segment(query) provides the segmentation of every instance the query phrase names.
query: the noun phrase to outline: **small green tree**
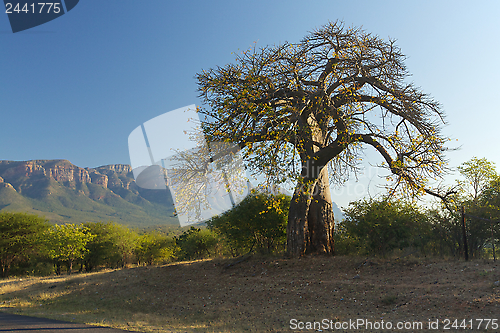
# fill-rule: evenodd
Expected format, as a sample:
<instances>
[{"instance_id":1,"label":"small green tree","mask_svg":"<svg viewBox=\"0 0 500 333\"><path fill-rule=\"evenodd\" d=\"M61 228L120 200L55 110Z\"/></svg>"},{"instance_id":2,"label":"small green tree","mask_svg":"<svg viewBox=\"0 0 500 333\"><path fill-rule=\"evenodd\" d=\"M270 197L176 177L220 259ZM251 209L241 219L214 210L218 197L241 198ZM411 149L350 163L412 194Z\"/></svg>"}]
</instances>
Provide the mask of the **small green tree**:
<instances>
[{"instance_id":1,"label":"small green tree","mask_svg":"<svg viewBox=\"0 0 500 333\"><path fill-rule=\"evenodd\" d=\"M484 188L477 201L479 207L481 207L480 211L476 212L477 214L486 219L486 220L477 219L474 223L481 227L480 232L483 248L487 247L497 251L499 247L500 231L500 208L500 178L497 177L491 181L489 185ZM474 228L470 228L471 235L478 227ZM470 227L474 227L473 223Z\"/></svg>"},{"instance_id":2,"label":"small green tree","mask_svg":"<svg viewBox=\"0 0 500 333\"><path fill-rule=\"evenodd\" d=\"M122 225L117 224L113 222L104 223L100 222L96 223L92 223L88 222L83 225L89 229L87 231L96 236L86 246L88 251L82 260L86 271L90 271L97 267L102 265L113 268L122 267L130 260L135 248L138 235L133 231Z\"/></svg>"},{"instance_id":3,"label":"small green tree","mask_svg":"<svg viewBox=\"0 0 500 333\"><path fill-rule=\"evenodd\" d=\"M495 198L495 183L498 182L499 177L495 169L495 164L484 158L473 157L472 159L463 163L457 168L460 173L462 179L457 180L457 193L448 200L446 207L449 212L450 219L447 221L443 221L442 226L455 229L460 229L460 236L456 243L461 254L464 252L463 236L461 230L462 226L460 210L463 206L465 209L467 238L469 253L472 257L479 257L484 251L485 246L491 243L492 223L487 221L495 215L492 215Z\"/></svg>"},{"instance_id":4,"label":"small green tree","mask_svg":"<svg viewBox=\"0 0 500 333\"><path fill-rule=\"evenodd\" d=\"M48 229L49 225L46 220L35 215L31 215L22 213L0 213L0 272L2 277L7 277L12 266L28 260L32 257L37 255L40 251L41 242L44 231Z\"/></svg>"},{"instance_id":5,"label":"small green tree","mask_svg":"<svg viewBox=\"0 0 500 333\"><path fill-rule=\"evenodd\" d=\"M59 276L61 273L61 264L65 263L68 268L68 274L71 274L74 262L79 259L82 259L88 251L86 246L94 237L94 235L90 233L88 228L82 225L68 224L63 225L55 225L44 234L45 242L48 254L54 261L56 266L56 272Z\"/></svg>"},{"instance_id":6,"label":"small green tree","mask_svg":"<svg viewBox=\"0 0 500 333\"><path fill-rule=\"evenodd\" d=\"M462 204L465 208L470 217L467 222L468 239L470 254L474 257L479 257L484 251L485 246L491 241L491 223L483 219L487 219L491 217L491 210L492 206L490 202L494 197L489 196L494 192L495 182L499 177L496 171L494 163L489 161L485 158L481 158L473 157L472 159L462 164L458 169L460 173L465 180L459 182L464 192L466 199Z\"/></svg>"},{"instance_id":7,"label":"small green tree","mask_svg":"<svg viewBox=\"0 0 500 333\"><path fill-rule=\"evenodd\" d=\"M212 229L223 236L226 240L235 256L255 249L259 252L269 254L283 247L286 241L286 230L288 215L288 210L290 203L290 197L285 195L274 195L255 192L248 196L233 209L211 219L206 223Z\"/></svg>"},{"instance_id":8,"label":"small green tree","mask_svg":"<svg viewBox=\"0 0 500 333\"><path fill-rule=\"evenodd\" d=\"M92 241L88 242L86 247L88 251L82 259L82 265L85 265L85 270L88 272L101 265L110 265L110 262L118 260L119 254L116 244L113 238L114 235L109 231L108 225L99 222L97 223L85 223L84 225L87 227L89 232L95 236Z\"/></svg>"},{"instance_id":9,"label":"small green tree","mask_svg":"<svg viewBox=\"0 0 500 333\"><path fill-rule=\"evenodd\" d=\"M485 158L480 158L474 157L470 160L463 163L457 168L464 179L457 181L460 187L468 199L474 202L476 202L479 197L485 189L489 186L491 182L498 178L498 174L496 173L495 164L489 161Z\"/></svg>"}]
</instances>

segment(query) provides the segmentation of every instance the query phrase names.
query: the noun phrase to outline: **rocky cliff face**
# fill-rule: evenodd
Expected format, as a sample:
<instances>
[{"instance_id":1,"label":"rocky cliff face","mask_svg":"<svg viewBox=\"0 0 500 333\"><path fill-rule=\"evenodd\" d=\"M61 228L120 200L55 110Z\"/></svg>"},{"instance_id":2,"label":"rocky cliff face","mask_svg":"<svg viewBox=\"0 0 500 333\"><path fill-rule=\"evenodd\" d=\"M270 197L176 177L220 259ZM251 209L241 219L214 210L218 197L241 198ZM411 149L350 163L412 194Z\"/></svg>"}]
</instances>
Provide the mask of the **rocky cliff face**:
<instances>
[{"instance_id":1,"label":"rocky cliff face","mask_svg":"<svg viewBox=\"0 0 500 333\"><path fill-rule=\"evenodd\" d=\"M120 164L111 164L113 165L108 165L99 167L94 169L99 171L100 170L105 172L105 170L113 171L117 173L126 174L128 174L132 172L132 169L130 165Z\"/></svg>"},{"instance_id":2,"label":"rocky cliff face","mask_svg":"<svg viewBox=\"0 0 500 333\"><path fill-rule=\"evenodd\" d=\"M14 189L14 187L9 183L4 182L4 180L1 176L0 179L0 188L7 188Z\"/></svg>"},{"instance_id":3,"label":"rocky cliff face","mask_svg":"<svg viewBox=\"0 0 500 333\"><path fill-rule=\"evenodd\" d=\"M0 170L2 169L6 170L0 173L4 179L18 178L23 177L30 177L33 175L44 175L45 171L41 165L40 161L15 162L5 161L0 161Z\"/></svg>"},{"instance_id":4,"label":"rocky cliff face","mask_svg":"<svg viewBox=\"0 0 500 333\"><path fill-rule=\"evenodd\" d=\"M46 216L56 223L62 223L66 222L79 223L89 221L106 221L111 220L129 225L139 226L152 225L178 225L178 221L173 214L174 208L171 196L168 191L147 190L139 188L135 183L131 167L123 164L109 165L93 168L83 168L76 166L65 160L33 160L31 161L0 161L0 211L22 211Z\"/></svg>"},{"instance_id":5,"label":"rocky cliff face","mask_svg":"<svg viewBox=\"0 0 500 333\"><path fill-rule=\"evenodd\" d=\"M40 179L44 178L53 180L63 183L67 186L74 187L78 184L87 184L89 183L99 185L105 188L112 187L125 187L127 190L134 181L131 173L132 169L129 165L120 164L103 166L96 168L81 168L72 164L66 160L34 160L21 162L13 161L0 161L0 183L4 183L4 186L10 185L18 190L22 190L22 184L29 179Z\"/></svg>"}]
</instances>

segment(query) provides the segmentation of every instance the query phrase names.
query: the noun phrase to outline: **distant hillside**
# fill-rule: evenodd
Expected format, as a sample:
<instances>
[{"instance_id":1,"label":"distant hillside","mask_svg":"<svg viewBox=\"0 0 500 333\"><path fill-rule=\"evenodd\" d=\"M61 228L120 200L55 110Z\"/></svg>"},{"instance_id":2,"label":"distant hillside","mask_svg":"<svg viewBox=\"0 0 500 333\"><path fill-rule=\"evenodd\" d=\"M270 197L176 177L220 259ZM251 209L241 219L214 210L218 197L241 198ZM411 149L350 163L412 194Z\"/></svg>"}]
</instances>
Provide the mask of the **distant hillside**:
<instances>
[{"instance_id":1,"label":"distant hillside","mask_svg":"<svg viewBox=\"0 0 500 333\"><path fill-rule=\"evenodd\" d=\"M37 214L45 217L53 222L68 222L77 223L89 221L113 221L134 227L141 227L165 225L178 226L178 220L173 215L174 208L171 196L168 191L140 189L136 184L129 165L109 165L96 168L81 168L72 164L66 160L35 160L31 161L0 161L0 211L19 211Z\"/></svg>"}]
</instances>

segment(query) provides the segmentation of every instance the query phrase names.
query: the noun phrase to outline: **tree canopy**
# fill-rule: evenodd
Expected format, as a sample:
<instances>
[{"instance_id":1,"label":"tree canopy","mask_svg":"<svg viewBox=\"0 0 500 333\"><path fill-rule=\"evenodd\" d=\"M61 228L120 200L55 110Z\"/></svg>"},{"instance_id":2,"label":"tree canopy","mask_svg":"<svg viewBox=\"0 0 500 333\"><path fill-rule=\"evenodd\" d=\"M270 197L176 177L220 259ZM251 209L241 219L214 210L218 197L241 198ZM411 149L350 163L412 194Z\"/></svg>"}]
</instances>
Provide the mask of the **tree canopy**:
<instances>
[{"instance_id":1,"label":"tree canopy","mask_svg":"<svg viewBox=\"0 0 500 333\"><path fill-rule=\"evenodd\" d=\"M34 215L30 215L22 213L0 213L0 273L1 277L6 277L12 264L17 261L26 260L31 256L35 255L40 251L41 241L41 234L50 227L48 222L44 219Z\"/></svg>"},{"instance_id":2,"label":"tree canopy","mask_svg":"<svg viewBox=\"0 0 500 333\"><path fill-rule=\"evenodd\" d=\"M57 273L60 274L60 264L65 261L68 265L68 272L70 275L73 264L77 259L82 259L88 251L86 245L95 237L89 232L89 228L82 225L69 224L61 225L56 224L44 234L48 255L58 264Z\"/></svg>"},{"instance_id":3,"label":"tree canopy","mask_svg":"<svg viewBox=\"0 0 500 333\"><path fill-rule=\"evenodd\" d=\"M457 182L459 186L466 197L474 201L476 201L481 194L489 187L492 182L498 178L498 174L496 172L494 163L489 161L485 158L481 158L473 157L472 159L461 164L457 169L464 178L465 179Z\"/></svg>"},{"instance_id":4,"label":"tree canopy","mask_svg":"<svg viewBox=\"0 0 500 333\"><path fill-rule=\"evenodd\" d=\"M342 182L359 166L361 149L368 146L374 148L385 160L380 166L387 168L393 176L391 190L400 190L412 195L423 193L428 179L441 176L445 169L444 146L447 139L440 134L440 124L444 122L439 103L407 80L409 73L404 63L405 57L394 40L386 41L359 28L346 28L342 22L333 22L311 32L300 43L288 43L260 48L255 47L237 55L235 63L203 71L197 75L200 94L206 105L198 111L207 117L202 126L209 142L236 142L243 150L243 156L251 170L265 173L270 181L279 183L292 179L297 183L290 207L287 234L287 251L289 255L301 255L307 252L334 252L331 237L333 218L329 188L328 166L333 182ZM319 215L311 219L309 210L312 203Z\"/></svg>"}]
</instances>

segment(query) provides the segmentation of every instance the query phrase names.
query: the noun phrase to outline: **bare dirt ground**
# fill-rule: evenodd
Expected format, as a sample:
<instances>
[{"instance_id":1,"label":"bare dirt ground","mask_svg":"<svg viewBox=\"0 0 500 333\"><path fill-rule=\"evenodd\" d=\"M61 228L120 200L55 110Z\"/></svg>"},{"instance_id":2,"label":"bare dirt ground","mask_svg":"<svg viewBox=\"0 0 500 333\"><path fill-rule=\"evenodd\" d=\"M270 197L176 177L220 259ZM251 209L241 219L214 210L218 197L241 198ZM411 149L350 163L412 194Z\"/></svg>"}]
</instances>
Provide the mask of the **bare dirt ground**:
<instances>
[{"instance_id":1,"label":"bare dirt ground","mask_svg":"<svg viewBox=\"0 0 500 333\"><path fill-rule=\"evenodd\" d=\"M435 332L462 331L491 332L500 332L500 271L498 262L479 260L464 261L437 259L370 259L355 257L319 257L296 259L270 258L253 258L227 268L231 260L211 260L181 263L155 267L142 267L80 275L57 277L0 280L0 305L3 311L151 332L276 332L303 331L416 332L429 330Z\"/></svg>"}]
</instances>

